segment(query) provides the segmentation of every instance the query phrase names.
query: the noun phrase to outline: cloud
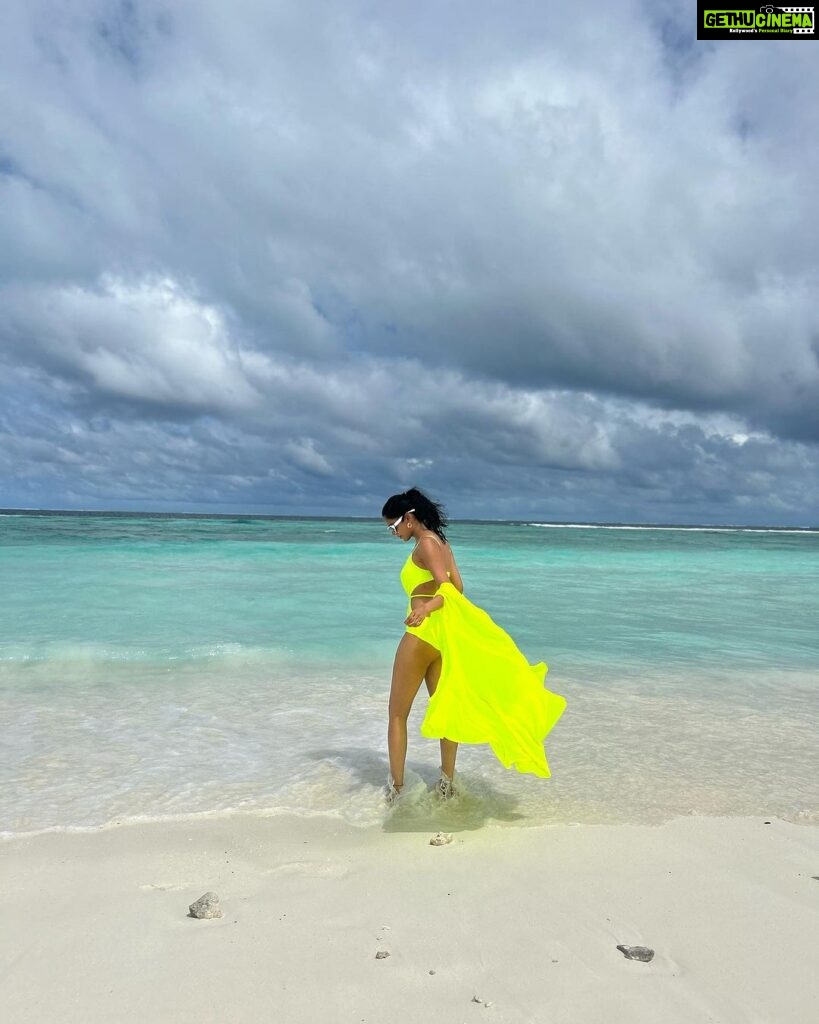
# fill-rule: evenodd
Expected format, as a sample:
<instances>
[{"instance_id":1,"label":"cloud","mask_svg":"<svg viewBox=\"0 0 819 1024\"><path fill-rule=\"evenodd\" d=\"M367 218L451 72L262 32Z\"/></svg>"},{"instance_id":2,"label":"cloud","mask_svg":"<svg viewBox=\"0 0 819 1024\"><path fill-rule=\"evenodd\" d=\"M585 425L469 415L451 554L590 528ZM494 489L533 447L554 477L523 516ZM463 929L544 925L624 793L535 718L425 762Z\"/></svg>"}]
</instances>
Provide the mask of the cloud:
<instances>
[{"instance_id":1,"label":"cloud","mask_svg":"<svg viewBox=\"0 0 819 1024\"><path fill-rule=\"evenodd\" d=\"M304 438L288 442L284 447L285 452L297 466L320 476L334 476L334 470L328 461L315 447L316 442L311 438Z\"/></svg>"},{"instance_id":2,"label":"cloud","mask_svg":"<svg viewBox=\"0 0 819 1024\"><path fill-rule=\"evenodd\" d=\"M3 312L0 320L5 338L16 343L17 358L86 384L95 393L146 404L181 406L230 412L259 399L242 371L240 350L234 345L223 314L214 307L195 300L170 278L130 283L109 276L102 279L98 288L14 286L0 291Z\"/></svg>"},{"instance_id":3,"label":"cloud","mask_svg":"<svg viewBox=\"0 0 819 1024\"><path fill-rule=\"evenodd\" d=\"M474 509L550 508L568 518L647 515L810 517L817 494L803 474L813 471L819 432L819 335L816 328L819 135L806 130L819 73L807 47L787 43L697 44L690 4L594 3L572 13L525 0L511 11L487 2L413 6L239 1L229 12L219 3L21 0L10 5L0 55L0 360L35 405L20 406L5 386L6 472L29 481L29 497L86 493L97 501L147 493L152 469L182 501L306 502L313 509L333 490L366 507L388 482L430 479ZM96 448L103 434L117 456Z\"/></svg>"},{"instance_id":4,"label":"cloud","mask_svg":"<svg viewBox=\"0 0 819 1024\"><path fill-rule=\"evenodd\" d=\"M0 474L10 482L11 505L37 506L36 495L50 488L67 497L70 507L97 507L112 500L119 508L268 509L274 495L278 511L375 515L388 494L419 482L447 500L454 515L568 520L770 522L810 523L803 513L819 501L819 460L815 449L760 434L741 435L740 422L730 417L664 411L629 401L588 396L580 403L570 392L524 392L447 373L419 392L424 366L367 359L321 374L301 364L276 364L276 384L265 401L225 417L209 414L186 419L154 405L151 416L124 417L116 401L97 394L93 407L79 384L62 385L59 404L54 401L53 379L41 372L13 370L0 393Z\"/></svg>"}]
</instances>

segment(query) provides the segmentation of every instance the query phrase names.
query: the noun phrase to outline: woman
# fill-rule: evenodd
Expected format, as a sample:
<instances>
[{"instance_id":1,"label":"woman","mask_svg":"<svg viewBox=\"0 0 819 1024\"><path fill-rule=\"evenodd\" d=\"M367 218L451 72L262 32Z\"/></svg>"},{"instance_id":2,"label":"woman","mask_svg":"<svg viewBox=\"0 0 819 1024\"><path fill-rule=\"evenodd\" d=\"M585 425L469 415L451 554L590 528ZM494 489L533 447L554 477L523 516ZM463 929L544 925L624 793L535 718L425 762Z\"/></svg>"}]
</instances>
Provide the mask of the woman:
<instances>
[{"instance_id":1,"label":"woman","mask_svg":"<svg viewBox=\"0 0 819 1024\"><path fill-rule=\"evenodd\" d=\"M447 523L442 507L414 488L388 498L381 515L393 535L416 543L401 571L401 581L409 599L405 621L406 631L399 644L394 661L389 706L388 744L390 769L387 799L394 801L403 787L407 742L407 720L414 698L424 679L431 698L421 729L422 736L441 739L441 775L436 791L445 799L451 796L458 742L488 743L505 767L547 778L550 774L542 742L565 708L564 698L543 688L546 664L529 665L510 637L491 618L463 595L463 583L444 531Z\"/></svg>"}]
</instances>

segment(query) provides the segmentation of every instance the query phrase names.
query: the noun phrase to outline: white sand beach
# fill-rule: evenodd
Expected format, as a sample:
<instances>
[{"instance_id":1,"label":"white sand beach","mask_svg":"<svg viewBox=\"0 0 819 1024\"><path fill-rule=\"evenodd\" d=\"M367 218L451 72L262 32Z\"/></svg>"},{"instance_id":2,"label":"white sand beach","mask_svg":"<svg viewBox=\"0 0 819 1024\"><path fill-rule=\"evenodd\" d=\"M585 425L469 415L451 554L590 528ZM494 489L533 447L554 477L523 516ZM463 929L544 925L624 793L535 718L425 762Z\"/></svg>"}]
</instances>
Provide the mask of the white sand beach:
<instances>
[{"instance_id":1,"label":"white sand beach","mask_svg":"<svg viewBox=\"0 0 819 1024\"><path fill-rule=\"evenodd\" d=\"M644 1024L814 1024L819 1016L819 879L819 828L757 818L681 818L659 826L494 827L455 833L449 846L429 846L433 831L365 830L321 818L236 816L118 825L96 831L23 836L1 843L3 929L0 935L4 1024L111 1024L115 1022L354 1022L358 1024L497 1022ZM208 890L220 896L223 917L197 921L187 907ZM649 946L656 951L651 963L625 959L617 944Z\"/></svg>"}]
</instances>

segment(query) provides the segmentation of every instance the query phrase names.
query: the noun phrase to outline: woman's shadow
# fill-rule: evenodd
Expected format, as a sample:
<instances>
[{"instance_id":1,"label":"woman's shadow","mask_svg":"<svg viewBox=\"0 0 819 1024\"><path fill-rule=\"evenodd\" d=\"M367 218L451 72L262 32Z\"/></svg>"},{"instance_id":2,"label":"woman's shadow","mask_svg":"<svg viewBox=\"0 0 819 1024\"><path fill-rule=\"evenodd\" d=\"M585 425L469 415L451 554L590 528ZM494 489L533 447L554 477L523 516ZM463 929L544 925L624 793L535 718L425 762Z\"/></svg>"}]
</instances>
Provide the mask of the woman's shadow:
<instances>
[{"instance_id":1,"label":"woman's shadow","mask_svg":"<svg viewBox=\"0 0 819 1024\"><path fill-rule=\"evenodd\" d=\"M373 799L384 807L385 817L382 827L384 832L473 831L484 827L489 820L518 821L526 817L518 811L519 798L500 792L483 778L457 775L458 793L452 799L444 801L435 794L434 787L438 779L438 772L423 762L407 761L407 775L401 797L394 807L389 808L384 797L385 764L383 755L366 748L337 748L310 751L308 756L335 764L350 774L354 785L373 791Z\"/></svg>"}]
</instances>

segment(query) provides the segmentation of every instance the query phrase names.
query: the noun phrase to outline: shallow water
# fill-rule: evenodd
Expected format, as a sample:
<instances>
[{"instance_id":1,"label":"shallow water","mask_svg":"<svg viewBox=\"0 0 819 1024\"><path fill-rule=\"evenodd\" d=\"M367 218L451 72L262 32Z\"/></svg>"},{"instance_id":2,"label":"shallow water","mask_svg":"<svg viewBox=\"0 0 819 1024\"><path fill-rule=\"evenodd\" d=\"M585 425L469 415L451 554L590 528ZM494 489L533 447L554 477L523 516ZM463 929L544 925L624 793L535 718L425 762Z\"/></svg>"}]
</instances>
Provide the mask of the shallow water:
<instances>
[{"instance_id":1,"label":"shallow water","mask_svg":"<svg viewBox=\"0 0 819 1024\"><path fill-rule=\"evenodd\" d=\"M380 521L118 515L7 516L0 519L0 704L3 715L0 828L5 834L55 827L89 827L131 818L242 810L331 815L368 827L385 823L379 792L385 777L384 721L392 654L401 634L405 602L397 574L409 549L388 535ZM801 531L554 528L522 523L457 523L449 532L469 596L510 632L530 659L549 662L548 686L568 697L569 707L546 744L554 778L540 781L504 771L486 748L463 748L459 757L461 797L439 809L425 792L437 774L437 745L417 735L425 699L419 695L410 725L410 780L399 818L426 828L443 813L454 826L579 821L659 821L678 814L761 814L818 822L819 641L814 621L819 599L819 534Z\"/></svg>"}]
</instances>

